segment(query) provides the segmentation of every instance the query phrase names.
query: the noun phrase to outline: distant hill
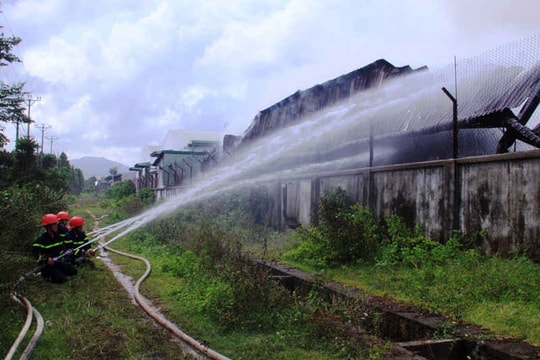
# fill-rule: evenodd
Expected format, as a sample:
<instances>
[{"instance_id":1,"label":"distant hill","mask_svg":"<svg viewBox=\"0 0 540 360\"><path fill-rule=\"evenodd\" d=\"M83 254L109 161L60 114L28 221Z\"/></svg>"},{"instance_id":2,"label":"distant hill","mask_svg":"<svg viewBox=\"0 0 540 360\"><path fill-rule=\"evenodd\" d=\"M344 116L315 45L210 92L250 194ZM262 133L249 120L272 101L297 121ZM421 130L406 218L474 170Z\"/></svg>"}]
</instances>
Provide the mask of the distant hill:
<instances>
[{"instance_id":1,"label":"distant hill","mask_svg":"<svg viewBox=\"0 0 540 360\"><path fill-rule=\"evenodd\" d=\"M93 176L99 179L99 178L104 177L110 175L109 169L116 167L119 174L129 172L129 167L123 164L101 157L90 157L86 156L78 159L69 160L74 167L82 170L85 180Z\"/></svg>"}]
</instances>

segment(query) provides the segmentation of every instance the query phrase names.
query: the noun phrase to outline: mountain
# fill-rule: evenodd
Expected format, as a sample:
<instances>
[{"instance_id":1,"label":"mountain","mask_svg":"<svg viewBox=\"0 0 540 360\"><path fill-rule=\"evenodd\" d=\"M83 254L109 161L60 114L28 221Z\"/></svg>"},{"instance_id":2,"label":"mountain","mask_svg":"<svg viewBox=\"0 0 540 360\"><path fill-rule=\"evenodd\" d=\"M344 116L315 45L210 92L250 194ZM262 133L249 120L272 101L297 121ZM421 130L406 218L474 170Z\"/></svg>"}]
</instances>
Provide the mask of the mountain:
<instances>
[{"instance_id":1,"label":"mountain","mask_svg":"<svg viewBox=\"0 0 540 360\"><path fill-rule=\"evenodd\" d=\"M117 168L117 174L125 173L129 171L129 167L123 164L101 157L92 157L86 156L78 159L69 160L74 167L82 170L85 180L93 176L99 179L99 178L104 177L110 175L110 168Z\"/></svg>"}]
</instances>

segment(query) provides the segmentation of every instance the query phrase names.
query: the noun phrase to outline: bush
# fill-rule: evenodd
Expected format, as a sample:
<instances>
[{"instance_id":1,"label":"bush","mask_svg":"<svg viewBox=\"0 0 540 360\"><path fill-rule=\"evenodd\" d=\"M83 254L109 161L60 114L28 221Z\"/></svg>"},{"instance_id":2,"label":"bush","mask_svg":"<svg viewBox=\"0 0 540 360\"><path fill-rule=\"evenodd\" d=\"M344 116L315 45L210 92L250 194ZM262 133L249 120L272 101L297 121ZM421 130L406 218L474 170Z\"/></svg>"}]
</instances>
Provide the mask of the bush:
<instances>
[{"instance_id":1,"label":"bush","mask_svg":"<svg viewBox=\"0 0 540 360\"><path fill-rule=\"evenodd\" d=\"M287 259L313 267L315 269L322 269L326 267L329 262L329 258L333 257L331 253L325 251L323 247L324 242L323 235L318 227L311 226L307 227L302 227L297 229L293 236L300 240L299 245L286 252L283 257Z\"/></svg>"},{"instance_id":2,"label":"bush","mask_svg":"<svg viewBox=\"0 0 540 360\"><path fill-rule=\"evenodd\" d=\"M136 191L135 185L131 181L127 180L115 184L105 192L107 197L117 201L130 196L135 195Z\"/></svg>"},{"instance_id":3,"label":"bush","mask_svg":"<svg viewBox=\"0 0 540 360\"><path fill-rule=\"evenodd\" d=\"M285 309L289 308L292 304L288 291L273 281L268 270L258 266L250 259L237 252L231 253L219 263L219 281L214 281L207 295L208 303L207 310L213 320L225 329L258 330L272 330L278 328L279 324L278 315Z\"/></svg>"},{"instance_id":4,"label":"bush","mask_svg":"<svg viewBox=\"0 0 540 360\"><path fill-rule=\"evenodd\" d=\"M39 184L30 183L22 186L12 186L0 191L1 200L0 203L0 213L5 215L0 218L0 225L2 229L2 236L3 240L0 246L5 249L27 251L41 230L39 224L41 217L46 213L56 213L61 210L68 208L63 193L59 193L49 187Z\"/></svg>"},{"instance_id":5,"label":"bush","mask_svg":"<svg viewBox=\"0 0 540 360\"><path fill-rule=\"evenodd\" d=\"M137 195L137 196L144 207L149 206L153 204L155 200L155 196L153 191L152 190L148 188L143 188L145 189L141 189Z\"/></svg>"},{"instance_id":6,"label":"bush","mask_svg":"<svg viewBox=\"0 0 540 360\"><path fill-rule=\"evenodd\" d=\"M190 278L196 275L200 270L200 263L199 259L193 252L189 251L185 251L179 256L168 257L166 262L162 266L162 271L170 273L178 277L186 278Z\"/></svg>"},{"instance_id":7,"label":"bush","mask_svg":"<svg viewBox=\"0 0 540 360\"><path fill-rule=\"evenodd\" d=\"M337 266L354 263L372 263L379 252L381 244L381 229L374 215L367 209L359 204L354 204L341 188L337 189L321 199L319 210L319 218L320 224L316 226L309 226L298 231L298 235L302 238L303 242L299 247L289 252L286 256L298 260L306 261L313 266Z\"/></svg>"},{"instance_id":8,"label":"bush","mask_svg":"<svg viewBox=\"0 0 540 360\"><path fill-rule=\"evenodd\" d=\"M450 260L455 259L464 249L464 245L469 244L468 240L462 238L460 232L455 232L449 240L443 244L432 240L423 235L423 230L419 225L412 229L406 226L404 220L396 216L390 216L385 219L386 229L386 233L384 245L381 256L378 261L378 265L411 265L417 268L422 266L439 265L445 264ZM468 251L475 252L474 248Z\"/></svg>"}]
</instances>

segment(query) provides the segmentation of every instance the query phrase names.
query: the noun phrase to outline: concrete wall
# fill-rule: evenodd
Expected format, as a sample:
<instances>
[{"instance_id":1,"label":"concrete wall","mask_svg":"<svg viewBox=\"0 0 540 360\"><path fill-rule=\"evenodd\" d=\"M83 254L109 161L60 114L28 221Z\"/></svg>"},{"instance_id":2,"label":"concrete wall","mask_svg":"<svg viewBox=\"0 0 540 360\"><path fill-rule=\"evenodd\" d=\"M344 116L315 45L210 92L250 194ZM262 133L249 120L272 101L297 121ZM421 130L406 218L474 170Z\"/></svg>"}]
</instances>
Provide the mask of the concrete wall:
<instances>
[{"instance_id":1,"label":"concrete wall","mask_svg":"<svg viewBox=\"0 0 540 360\"><path fill-rule=\"evenodd\" d=\"M540 156L540 150L526 152L459 159L380 167L312 176L281 181L281 203L282 224L291 227L300 224L306 225L316 222L316 208L321 198L338 187L344 189L351 198L369 208L380 218L394 214L403 217L409 225L420 224L425 227L427 236L438 241L445 241L451 234L453 229L459 229L469 236L485 230L487 237L481 245L488 254L507 254L518 251L526 251L531 258L540 260Z\"/></svg>"},{"instance_id":2,"label":"concrete wall","mask_svg":"<svg viewBox=\"0 0 540 360\"><path fill-rule=\"evenodd\" d=\"M523 154L523 156L487 157L474 163L465 160L460 167L461 192L460 217L460 224L463 230L470 233L481 230L488 230L489 241L483 244L487 253L510 253L515 251L524 250L533 255L535 259L540 259L540 154L537 150L532 152L512 154L516 155Z\"/></svg>"}]
</instances>

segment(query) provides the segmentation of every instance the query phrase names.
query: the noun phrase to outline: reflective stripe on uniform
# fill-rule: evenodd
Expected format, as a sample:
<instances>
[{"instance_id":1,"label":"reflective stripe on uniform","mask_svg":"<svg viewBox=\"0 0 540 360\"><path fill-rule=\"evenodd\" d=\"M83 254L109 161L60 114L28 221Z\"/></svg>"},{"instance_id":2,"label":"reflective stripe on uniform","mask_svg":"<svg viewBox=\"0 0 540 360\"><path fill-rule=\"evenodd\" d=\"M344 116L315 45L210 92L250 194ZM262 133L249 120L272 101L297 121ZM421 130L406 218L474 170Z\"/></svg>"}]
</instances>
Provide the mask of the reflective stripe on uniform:
<instances>
[{"instance_id":1,"label":"reflective stripe on uniform","mask_svg":"<svg viewBox=\"0 0 540 360\"><path fill-rule=\"evenodd\" d=\"M61 241L59 242L46 245L38 243L34 243L33 246L36 247L44 249L50 249L59 246L63 246L64 241Z\"/></svg>"}]
</instances>

